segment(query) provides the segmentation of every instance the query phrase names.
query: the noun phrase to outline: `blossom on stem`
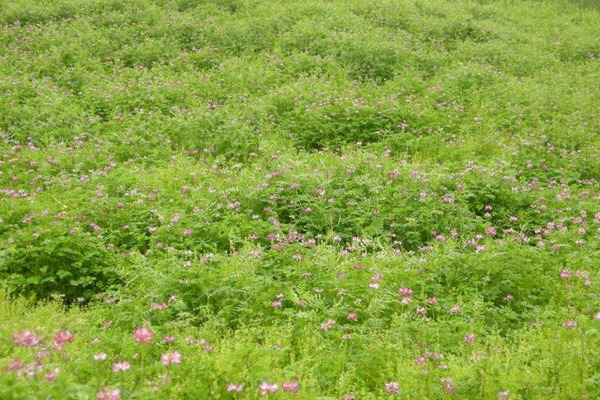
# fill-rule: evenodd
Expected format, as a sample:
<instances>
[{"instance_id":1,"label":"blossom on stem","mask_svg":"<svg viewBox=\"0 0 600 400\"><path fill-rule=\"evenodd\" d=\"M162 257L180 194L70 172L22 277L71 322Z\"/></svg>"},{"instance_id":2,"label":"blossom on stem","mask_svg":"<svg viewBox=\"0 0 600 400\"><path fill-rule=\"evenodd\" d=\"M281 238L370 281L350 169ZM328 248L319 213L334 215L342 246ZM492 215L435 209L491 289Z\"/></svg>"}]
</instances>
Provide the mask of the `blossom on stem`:
<instances>
[{"instance_id":1,"label":"blossom on stem","mask_svg":"<svg viewBox=\"0 0 600 400\"><path fill-rule=\"evenodd\" d=\"M182 358L181 354L177 351L172 351L174 352L163 354L161 357L161 361L164 366L168 366L170 364L180 364Z\"/></svg>"},{"instance_id":2,"label":"blossom on stem","mask_svg":"<svg viewBox=\"0 0 600 400\"><path fill-rule=\"evenodd\" d=\"M153 333L148 328L144 326L137 329L136 330L134 334L134 337L137 343L150 343L151 340L153 336Z\"/></svg>"},{"instance_id":3,"label":"blossom on stem","mask_svg":"<svg viewBox=\"0 0 600 400\"><path fill-rule=\"evenodd\" d=\"M399 383L397 382L388 382L390 383L385 383L385 388L387 393L390 394L394 394L398 393L399 389Z\"/></svg>"},{"instance_id":4,"label":"blossom on stem","mask_svg":"<svg viewBox=\"0 0 600 400\"><path fill-rule=\"evenodd\" d=\"M297 393L298 391L298 382L296 381L291 381L289 382L282 382L282 388L284 392L291 393Z\"/></svg>"},{"instance_id":5,"label":"blossom on stem","mask_svg":"<svg viewBox=\"0 0 600 400\"><path fill-rule=\"evenodd\" d=\"M278 390L278 385L264 381L260 384L259 388L260 394L264 396L268 394L269 393L276 393Z\"/></svg>"}]
</instances>

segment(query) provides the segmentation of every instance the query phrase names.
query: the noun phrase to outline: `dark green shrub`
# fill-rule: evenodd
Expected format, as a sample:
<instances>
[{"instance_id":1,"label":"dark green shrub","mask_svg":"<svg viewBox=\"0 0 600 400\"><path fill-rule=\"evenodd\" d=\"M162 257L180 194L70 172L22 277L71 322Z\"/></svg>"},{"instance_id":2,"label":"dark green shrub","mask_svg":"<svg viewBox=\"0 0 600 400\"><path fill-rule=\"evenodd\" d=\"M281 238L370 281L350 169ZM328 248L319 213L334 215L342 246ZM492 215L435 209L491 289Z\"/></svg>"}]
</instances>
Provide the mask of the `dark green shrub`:
<instances>
[{"instance_id":1,"label":"dark green shrub","mask_svg":"<svg viewBox=\"0 0 600 400\"><path fill-rule=\"evenodd\" d=\"M6 250L0 262L0 277L6 281L9 291L16 294L22 294L37 300L50 298L57 295L63 297L65 302L71 303L81 296L88 300L118 280L113 267L114 261L113 257L96 237L80 233L73 235L55 232L51 235L37 238L30 232L26 232L27 236L23 235L17 238L13 244Z\"/></svg>"}]
</instances>

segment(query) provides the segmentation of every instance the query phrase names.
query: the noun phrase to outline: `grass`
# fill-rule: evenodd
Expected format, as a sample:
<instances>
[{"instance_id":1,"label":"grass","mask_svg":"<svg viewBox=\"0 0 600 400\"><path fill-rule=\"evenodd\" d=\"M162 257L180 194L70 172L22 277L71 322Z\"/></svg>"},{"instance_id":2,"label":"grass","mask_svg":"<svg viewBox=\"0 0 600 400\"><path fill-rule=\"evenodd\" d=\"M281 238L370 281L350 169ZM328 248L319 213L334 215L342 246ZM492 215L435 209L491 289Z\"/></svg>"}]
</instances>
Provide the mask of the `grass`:
<instances>
[{"instance_id":1,"label":"grass","mask_svg":"<svg viewBox=\"0 0 600 400\"><path fill-rule=\"evenodd\" d=\"M0 399L217 399L269 397L315 399L600 399L599 325L600 145L600 15L595 1L362 1L158 0L0 1L0 187L0 339ZM153 332L149 343L135 339L141 326Z\"/></svg>"}]
</instances>

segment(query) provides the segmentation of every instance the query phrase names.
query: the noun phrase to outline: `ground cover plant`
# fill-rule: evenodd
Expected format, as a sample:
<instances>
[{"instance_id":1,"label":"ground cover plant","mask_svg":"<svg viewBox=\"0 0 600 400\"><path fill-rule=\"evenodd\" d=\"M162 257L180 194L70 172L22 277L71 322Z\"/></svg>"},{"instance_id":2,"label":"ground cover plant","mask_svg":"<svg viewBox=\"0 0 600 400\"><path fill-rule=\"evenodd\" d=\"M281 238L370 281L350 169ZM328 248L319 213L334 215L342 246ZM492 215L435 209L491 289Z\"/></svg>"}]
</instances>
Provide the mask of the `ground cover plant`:
<instances>
[{"instance_id":1,"label":"ground cover plant","mask_svg":"<svg viewBox=\"0 0 600 400\"><path fill-rule=\"evenodd\" d=\"M8 399L442 399L600 399L600 151L600 14L595 1L555 1L303 0L76 0L0 0L0 399Z\"/></svg>"}]
</instances>

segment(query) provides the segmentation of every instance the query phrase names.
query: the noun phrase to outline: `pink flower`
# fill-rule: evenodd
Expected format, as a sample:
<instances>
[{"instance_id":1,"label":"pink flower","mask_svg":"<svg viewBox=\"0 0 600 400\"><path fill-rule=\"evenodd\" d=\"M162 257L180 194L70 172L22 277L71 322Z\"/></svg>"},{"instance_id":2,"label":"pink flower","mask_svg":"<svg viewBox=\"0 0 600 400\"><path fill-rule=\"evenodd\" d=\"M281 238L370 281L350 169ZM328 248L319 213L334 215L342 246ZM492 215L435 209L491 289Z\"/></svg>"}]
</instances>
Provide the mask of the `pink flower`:
<instances>
[{"instance_id":1,"label":"pink flower","mask_svg":"<svg viewBox=\"0 0 600 400\"><path fill-rule=\"evenodd\" d=\"M282 304L282 302L278 300L277 301L273 301L271 305L272 305L273 308L281 308Z\"/></svg>"},{"instance_id":2,"label":"pink flower","mask_svg":"<svg viewBox=\"0 0 600 400\"><path fill-rule=\"evenodd\" d=\"M455 392L455 387L453 386L453 382L452 378L448 377L442 377L440 379L442 386L442 390L448 393L452 393Z\"/></svg>"},{"instance_id":3,"label":"pink flower","mask_svg":"<svg viewBox=\"0 0 600 400\"><path fill-rule=\"evenodd\" d=\"M180 353L178 351L174 351L174 352L163 354L161 357L161 361L164 366L167 366L172 363L173 364L180 364L181 362L182 357Z\"/></svg>"},{"instance_id":4,"label":"pink flower","mask_svg":"<svg viewBox=\"0 0 600 400\"><path fill-rule=\"evenodd\" d=\"M331 319L326 322L319 325L321 329L326 331L331 329L335 323L335 320L331 320Z\"/></svg>"},{"instance_id":5,"label":"pink flower","mask_svg":"<svg viewBox=\"0 0 600 400\"><path fill-rule=\"evenodd\" d=\"M578 322L570 320L572 321L565 321L567 322L563 323L563 327L565 327L567 329L571 329L577 326L577 323Z\"/></svg>"},{"instance_id":6,"label":"pink flower","mask_svg":"<svg viewBox=\"0 0 600 400\"><path fill-rule=\"evenodd\" d=\"M137 329L136 330L134 336L136 342L141 343L150 343L151 340L153 336L153 333L146 327L141 327Z\"/></svg>"},{"instance_id":7,"label":"pink flower","mask_svg":"<svg viewBox=\"0 0 600 400\"><path fill-rule=\"evenodd\" d=\"M351 312L347 314L347 318L350 320L355 321L357 321L358 317L357 313L353 312Z\"/></svg>"},{"instance_id":8,"label":"pink flower","mask_svg":"<svg viewBox=\"0 0 600 400\"><path fill-rule=\"evenodd\" d=\"M459 305L454 305L450 310L449 312L452 313L458 313L462 310L461 309Z\"/></svg>"},{"instance_id":9,"label":"pink flower","mask_svg":"<svg viewBox=\"0 0 600 400\"><path fill-rule=\"evenodd\" d=\"M498 399L501 400L506 400L510 398L510 392L507 390L503 390L505 391L499 391L498 394Z\"/></svg>"},{"instance_id":10,"label":"pink flower","mask_svg":"<svg viewBox=\"0 0 600 400\"><path fill-rule=\"evenodd\" d=\"M561 279L565 280L569 278L570 276L570 271L567 269L565 269L561 271L559 275Z\"/></svg>"},{"instance_id":11,"label":"pink flower","mask_svg":"<svg viewBox=\"0 0 600 400\"><path fill-rule=\"evenodd\" d=\"M16 345L27 347L34 347L40 344L41 340L28 330L24 330L20 333L13 333L13 339Z\"/></svg>"},{"instance_id":12,"label":"pink flower","mask_svg":"<svg viewBox=\"0 0 600 400\"><path fill-rule=\"evenodd\" d=\"M19 371L19 370L24 368L25 366L25 364L21 361L17 359L15 359L7 366L3 366L2 369L4 371Z\"/></svg>"},{"instance_id":13,"label":"pink flower","mask_svg":"<svg viewBox=\"0 0 600 400\"><path fill-rule=\"evenodd\" d=\"M463 338L464 342L469 343L474 343L475 341L475 337L474 333L469 333Z\"/></svg>"},{"instance_id":14,"label":"pink flower","mask_svg":"<svg viewBox=\"0 0 600 400\"><path fill-rule=\"evenodd\" d=\"M165 336L164 338L164 342L167 343L173 343L175 340L174 336Z\"/></svg>"},{"instance_id":15,"label":"pink flower","mask_svg":"<svg viewBox=\"0 0 600 400\"><path fill-rule=\"evenodd\" d=\"M278 390L278 385L276 384L272 384L264 381L260 384L259 388L260 394L264 396L268 394L269 392L272 393L276 393Z\"/></svg>"},{"instance_id":16,"label":"pink flower","mask_svg":"<svg viewBox=\"0 0 600 400\"><path fill-rule=\"evenodd\" d=\"M60 331L56 334L54 339L57 346L62 346L66 343L68 342L72 342L74 338L72 332L71 332L67 330L62 330L64 331Z\"/></svg>"},{"instance_id":17,"label":"pink flower","mask_svg":"<svg viewBox=\"0 0 600 400\"><path fill-rule=\"evenodd\" d=\"M399 383L397 382L388 382L390 383L385 383L385 388L387 393L390 394L394 394L398 393L399 389Z\"/></svg>"},{"instance_id":18,"label":"pink flower","mask_svg":"<svg viewBox=\"0 0 600 400\"><path fill-rule=\"evenodd\" d=\"M94 354L93 359L96 361L102 361L106 360L107 356L107 354L105 353L100 353L95 355Z\"/></svg>"},{"instance_id":19,"label":"pink flower","mask_svg":"<svg viewBox=\"0 0 600 400\"><path fill-rule=\"evenodd\" d=\"M121 361L114 364L112 369L114 373L117 373L122 371L126 371L130 369L130 363L126 361Z\"/></svg>"},{"instance_id":20,"label":"pink flower","mask_svg":"<svg viewBox=\"0 0 600 400\"><path fill-rule=\"evenodd\" d=\"M284 392L291 393L297 393L298 391L298 382L296 381L291 381L289 382L282 382L282 388Z\"/></svg>"},{"instance_id":21,"label":"pink flower","mask_svg":"<svg viewBox=\"0 0 600 400\"><path fill-rule=\"evenodd\" d=\"M243 389L243 384L237 384L230 382L227 386L227 391L230 392L241 392Z\"/></svg>"},{"instance_id":22,"label":"pink flower","mask_svg":"<svg viewBox=\"0 0 600 400\"><path fill-rule=\"evenodd\" d=\"M413 291L409 288L401 287L403 288L399 288L398 293L399 291L400 296L404 298L412 298L413 296Z\"/></svg>"},{"instance_id":23,"label":"pink flower","mask_svg":"<svg viewBox=\"0 0 600 400\"><path fill-rule=\"evenodd\" d=\"M194 233L194 231L189 229L186 229L184 232L184 236L189 237L193 235Z\"/></svg>"},{"instance_id":24,"label":"pink flower","mask_svg":"<svg viewBox=\"0 0 600 400\"><path fill-rule=\"evenodd\" d=\"M57 377L60 371L60 369L58 368L54 368L46 374L46 381L51 382L53 382Z\"/></svg>"},{"instance_id":25,"label":"pink flower","mask_svg":"<svg viewBox=\"0 0 600 400\"><path fill-rule=\"evenodd\" d=\"M106 388L99 392L98 391L97 396L98 400L119 400L120 398L120 389L116 389Z\"/></svg>"}]
</instances>

